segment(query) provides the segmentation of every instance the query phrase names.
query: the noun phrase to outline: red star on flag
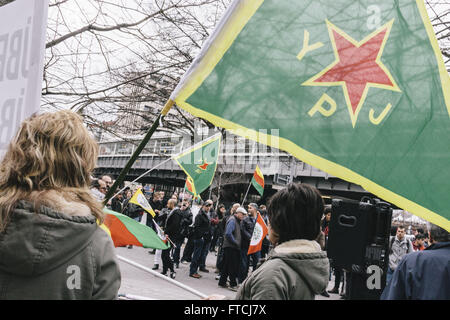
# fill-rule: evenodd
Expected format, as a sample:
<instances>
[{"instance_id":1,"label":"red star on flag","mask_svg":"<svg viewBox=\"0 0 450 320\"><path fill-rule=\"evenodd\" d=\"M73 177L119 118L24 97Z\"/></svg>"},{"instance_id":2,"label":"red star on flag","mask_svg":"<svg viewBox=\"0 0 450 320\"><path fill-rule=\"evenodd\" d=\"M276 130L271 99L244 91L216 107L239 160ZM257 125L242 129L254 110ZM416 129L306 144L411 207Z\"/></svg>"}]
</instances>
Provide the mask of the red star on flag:
<instances>
[{"instance_id":1,"label":"red star on flag","mask_svg":"<svg viewBox=\"0 0 450 320\"><path fill-rule=\"evenodd\" d=\"M325 86L329 86L342 85L345 97L352 121L352 125L355 126L358 115L370 87L400 91L389 71L381 61L381 56L391 28L394 20L388 23L361 41L358 42L329 22L327 21L328 28L335 55L336 60L330 65L317 75L305 82L304 85Z\"/></svg>"},{"instance_id":2,"label":"red star on flag","mask_svg":"<svg viewBox=\"0 0 450 320\"><path fill-rule=\"evenodd\" d=\"M199 168L203 170L206 170L208 165L209 165L209 164L205 162L201 165L198 165Z\"/></svg>"}]
</instances>

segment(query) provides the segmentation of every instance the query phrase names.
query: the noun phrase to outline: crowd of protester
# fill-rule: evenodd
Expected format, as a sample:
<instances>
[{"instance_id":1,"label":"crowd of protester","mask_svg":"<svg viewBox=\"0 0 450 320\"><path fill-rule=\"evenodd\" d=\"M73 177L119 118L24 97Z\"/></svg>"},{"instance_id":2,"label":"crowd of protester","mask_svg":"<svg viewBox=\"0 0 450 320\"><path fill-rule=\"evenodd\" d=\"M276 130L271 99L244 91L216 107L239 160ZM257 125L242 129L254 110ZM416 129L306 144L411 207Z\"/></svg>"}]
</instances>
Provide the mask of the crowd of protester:
<instances>
[{"instance_id":1,"label":"crowd of protester","mask_svg":"<svg viewBox=\"0 0 450 320\"><path fill-rule=\"evenodd\" d=\"M108 174L93 180L92 175L99 148L84 126L80 116L70 111L57 111L33 116L22 123L16 136L10 144L0 164L0 299L116 299L121 281L121 275L112 240L100 227L104 220L103 202L108 190L114 183ZM209 252L217 252L216 266L218 285L237 292L235 299L271 300L312 299L318 294L325 294L330 278L330 264L326 253L331 214L317 189L306 184L292 183L274 194L269 200L266 207L251 203L244 207L237 203L228 208L209 199L199 204L200 208L194 215L192 202L175 193L167 199L163 191L154 191L149 201L155 213L154 217L147 215L146 224L173 244L169 249L149 252L155 255L155 271L161 263L163 274L175 278L179 263L190 263L189 276L198 279L202 278L201 273L212 272L206 268L206 258ZM386 285L380 299L450 299L450 243L449 232L431 223L427 230L413 230L413 234L407 235L404 226L396 226L389 241L389 262ZM143 218L143 209L129 201L134 191L128 188L107 203L107 207L139 221ZM259 213L268 227L268 234L259 252L248 255L249 243ZM339 288L339 268L331 264L337 281L332 291Z\"/></svg>"},{"instance_id":2,"label":"crowd of protester","mask_svg":"<svg viewBox=\"0 0 450 320\"><path fill-rule=\"evenodd\" d=\"M247 206L247 210L237 203L228 208L223 204L214 204L212 200L206 200L196 204L200 209L196 210L195 220L192 210L192 197L185 197L186 194L173 193L170 198L166 198L165 192L156 190L148 196L149 203L156 214L154 218L147 215L147 225L157 231L162 231L173 244L169 250L150 250L149 254L155 254L153 270L158 270L162 268L162 274L175 278L180 264L189 264L189 276L198 279L202 278L201 273L217 272L216 279L221 287L228 287L236 292L238 284L242 283L248 275L250 269L255 272L259 262L265 258L269 251L270 243L267 235L264 239L261 250L250 255L247 253L258 213L260 214L267 226L268 220L265 204L260 206L252 202ZM140 207L128 201L132 196L132 190L127 188L110 201L108 207L113 210L124 214L139 221L145 211ZM113 182L110 176L105 175L93 180L92 189L93 196L107 193L108 189ZM215 253L216 259L215 270L206 269L206 259L209 253ZM230 248L230 238L233 238L233 228L239 228L240 235L238 239L234 238L234 247ZM238 215L241 219L239 221L235 220ZM101 196L96 198L102 200ZM233 218L229 223L229 218Z\"/></svg>"},{"instance_id":3,"label":"crowd of protester","mask_svg":"<svg viewBox=\"0 0 450 320\"><path fill-rule=\"evenodd\" d=\"M169 270L172 278L176 277L176 271L180 264L189 264L189 276L198 279L202 279L202 273L215 272L219 287L237 291L251 274L266 261L269 251L275 248L277 244L271 242L268 235L264 238L261 250L252 254L247 253L258 213L269 226L269 220L266 206L250 203L244 207L237 202L228 208L222 203L215 203L209 199L196 204L199 209L194 216L191 209L193 204L191 198L185 200L181 194L174 193L169 199L163 191L155 191L149 198L149 202L156 213L155 222L167 237L172 240L173 246L167 250L152 250L148 252L155 255L153 270L159 270L162 266L162 274L167 275ZM386 292L393 291L391 283L395 271L406 256L414 252L421 252L433 246L433 241L430 237L430 230L412 227L409 234L404 226L392 226L391 235L389 242L388 263L386 279L386 289L383 298L388 299L393 298L394 294ZM350 274L331 260L329 266L328 281L334 280L332 289L328 290L324 288L318 293L326 297L330 297L329 293L340 294L342 299L348 299L346 278ZM144 212L142 208L127 202L132 196L131 190L127 189L110 202L111 209L125 214L139 221ZM330 205L324 205L323 212L320 222L320 235L314 239L320 246L323 252L327 252L329 230L332 211ZM111 177L103 176L93 182L93 196L100 193L105 194L112 183ZM214 253L216 257L215 270L206 269L206 258L209 253ZM155 224L150 217L146 224L156 230ZM396 286L398 281L398 274L396 280Z\"/></svg>"}]
</instances>

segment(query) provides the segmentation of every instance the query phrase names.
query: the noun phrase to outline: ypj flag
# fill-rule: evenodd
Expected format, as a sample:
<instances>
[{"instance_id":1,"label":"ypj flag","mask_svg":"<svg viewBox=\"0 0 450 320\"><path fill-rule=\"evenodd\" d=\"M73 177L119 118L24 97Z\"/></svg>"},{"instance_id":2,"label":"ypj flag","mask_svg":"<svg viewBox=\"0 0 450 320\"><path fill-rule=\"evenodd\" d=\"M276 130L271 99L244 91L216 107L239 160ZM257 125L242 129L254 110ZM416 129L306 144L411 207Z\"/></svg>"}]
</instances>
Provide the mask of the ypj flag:
<instances>
[{"instance_id":1,"label":"ypj flag","mask_svg":"<svg viewBox=\"0 0 450 320\"><path fill-rule=\"evenodd\" d=\"M196 197L211 185L215 174L220 147L221 134L217 134L197 144L177 155L173 157L186 174L187 178L185 188Z\"/></svg>"},{"instance_id":2,"label":"ypj flag","mask_svg":"<svg viewBox=\"0 0 450 320\"><path fill-rule=\"evenodd\" d=\"M264 221L259 212L258 211L257 218L250 243L247 255L249 255L257 252L261 250L262 246L262 243L264 239L268 233L268 229Z\"/></svg>"},{"instance_id":3,"label":"ypj flag","mask_svg":"<svg viewBox=\"0 0 450 320\"><path fill-rule=\"evenodd\" d=\"M152 215L152 217L155 217L156 214L155 213L148 201L145 197L140 188L134 193L134 194L130 200L129 199L129 203L132 203L138 205Z\"/></svg>"},{"instance_id":4,"label":"ypj flag","mask_svg":"<svg viewBox=\"0 0 450 320\"><path fill-rule=\"evenodd\" d=\"M252 178L251 183L262 197L264 190L264 176L261 171L258 165L257 165Z\"/></svg>"},{"instance_id":5,"label":"ypj flag","mask_svg":"<svg viewBox=\"0 0 450 320\"><path fill-rule=\"evenodd\" d=\"M359 0L312 0L296 1L262 0L233 2L191 66L171 95L171 99L179 106L195 115L240 135L286 151L305 162L332 175L357 184L379 197L450 231L450 169L450 81L423 0ZM278 129L277 136L272 135L272 129Z\"/></svg>"},{"instance_id":6,"label":"ypj flag","mask_svg":"<svg viewBox=\"0 0 450 320\"><path fill-rule=\"evenodd\" d=\"M105 208L103 209L105 216L104 224L100 225L107 233L109 233L113 241L115 247L120 247L128 245L132 245L163 250L169 247L155 232L152 228L142 224L135 220L127 216Z\"/></svg>"}]
</instances>

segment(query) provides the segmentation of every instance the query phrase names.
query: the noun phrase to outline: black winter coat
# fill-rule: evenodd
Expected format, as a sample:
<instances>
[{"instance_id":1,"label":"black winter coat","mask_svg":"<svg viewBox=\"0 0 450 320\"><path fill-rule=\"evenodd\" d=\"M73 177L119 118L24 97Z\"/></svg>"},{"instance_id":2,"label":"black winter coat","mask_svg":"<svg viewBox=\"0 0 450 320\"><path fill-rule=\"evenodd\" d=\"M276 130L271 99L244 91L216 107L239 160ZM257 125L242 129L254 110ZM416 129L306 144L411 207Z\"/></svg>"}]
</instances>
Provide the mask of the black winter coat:
<instances>
[{"instance_id":1,"label":"black winter coat","mask_svg":"<svg viewBox=\"0 0 450 320\"><path fill-rule=\"evenodd\" d=\"M250 242L255 224L250 216L246 216L242 221L240 225L241 227L241 233L242 237L241 244L241 250L247 251L249 247Z\"/></svg>"},{"instance_id":2,"label":"black winter coat","mask_svg":"<svg viewBox=\"0 0 450 320\"><path fill-rule=\"evenodd\" d=\"M181 230L183 218L183 215L180 209L177 207L172 210L168 215L165 224L164 232L168 235L171 240L174 241L180 240L184 238L181 234Z\"/></svg>"},{"instance_id":3,"label":"black winter coat","mask_svg":"<svg viewBox=\"0 0 450 320\"><path fill-rule=\"evenodd\" d=\"M194 223L193 235L193 239L196 240L203 238L206 235L210 233L210 222L209 218L205 212L201 209L200 209L198 214L196 215Z\"/></svg>"}]
</instances>

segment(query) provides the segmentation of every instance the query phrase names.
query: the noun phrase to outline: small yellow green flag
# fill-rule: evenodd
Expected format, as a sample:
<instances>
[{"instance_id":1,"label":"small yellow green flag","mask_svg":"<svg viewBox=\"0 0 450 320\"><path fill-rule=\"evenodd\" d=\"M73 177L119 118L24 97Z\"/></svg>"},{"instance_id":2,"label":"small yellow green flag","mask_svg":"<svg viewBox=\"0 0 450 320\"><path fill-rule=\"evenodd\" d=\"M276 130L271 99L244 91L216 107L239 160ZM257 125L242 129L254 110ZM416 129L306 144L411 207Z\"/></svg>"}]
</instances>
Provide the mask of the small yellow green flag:
<instances>
[{"instance_id":1,"label":"small yellow green flag","mask_svg":"<svg viewBox=\"0 0 450 320\"><path fill-rule=\"evenodd\" d=\"M155 213L145 197L141 190L142 189L138 189L132 197L129 202L138 205L152 215L152 217L155 217L156 214Z\"/></svg>"}]
</instances>

